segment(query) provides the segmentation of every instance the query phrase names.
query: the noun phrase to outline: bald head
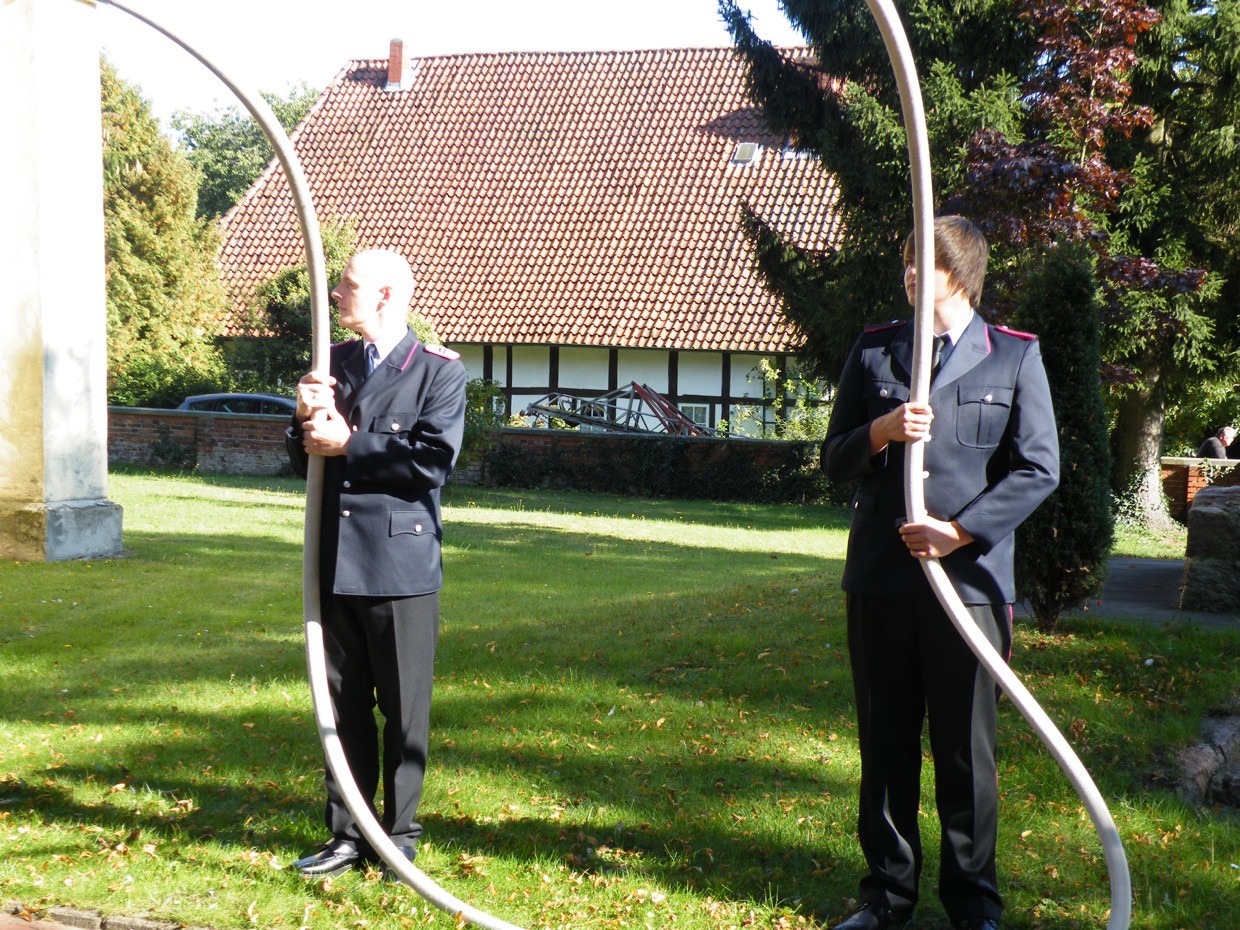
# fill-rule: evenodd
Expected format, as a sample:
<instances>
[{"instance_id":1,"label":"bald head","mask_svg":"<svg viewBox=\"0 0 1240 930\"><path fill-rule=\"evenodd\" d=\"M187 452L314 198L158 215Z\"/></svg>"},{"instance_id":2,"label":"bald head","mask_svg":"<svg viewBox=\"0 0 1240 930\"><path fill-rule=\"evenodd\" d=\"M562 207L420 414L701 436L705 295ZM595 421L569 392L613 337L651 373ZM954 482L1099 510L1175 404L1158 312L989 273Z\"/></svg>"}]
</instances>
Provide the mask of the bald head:
<instances>
[{"instance_id":1,"label":"bald head","mask_svg":"<svg viewBox=\"0 0 1240 930\"><path fill-rule=\"evenodd\" d=\"M360 252L351 258L343 270L339 284L332 290L331 295L337 306L340 324L372 341L404 331L414 291L414 278L408 261L394 250L372 249Z\"/></svg>"},{"instance_id":2,"label":"bald head","mask_svg":"<svg viewBox=\"0 0 1240 930\"><path fill-rule=\"evenodd\" d=\"M370 249L357 253L350 262L358 273L364 275L368 284L374 287L391 287L390 304L400 309L402 320L407 313L414 294L414 279L411 267L403 255L393 250L385 249Z\"/></svg>"}]
</instances>

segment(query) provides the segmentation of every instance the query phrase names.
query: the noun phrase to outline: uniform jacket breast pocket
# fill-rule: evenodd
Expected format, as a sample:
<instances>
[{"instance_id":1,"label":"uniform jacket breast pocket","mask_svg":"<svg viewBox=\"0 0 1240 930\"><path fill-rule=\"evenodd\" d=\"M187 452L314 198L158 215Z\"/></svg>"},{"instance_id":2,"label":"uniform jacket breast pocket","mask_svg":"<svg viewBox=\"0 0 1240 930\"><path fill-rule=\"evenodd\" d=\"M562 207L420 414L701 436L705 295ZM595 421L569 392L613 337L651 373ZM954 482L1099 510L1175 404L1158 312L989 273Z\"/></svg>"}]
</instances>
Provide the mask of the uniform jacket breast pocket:
<instances>
[{"instance_id":1,"label":"uniform jacket breast pocket","mask_svg":"<svg viewBox=\"0 0 1240 930\"><path fill-rule=\"evenodd\" d=\"M871 419L884 414L904 403L909 399L909 387L897 381L891 381L873 380L865 386L865 399L868 415Z\"/></svg>"},{"instance_id":2,"label":"uniform jacket breast pocket","mask_svg":"<svg viewBox=\"0 0 1240 930\"><path fill-rule=\"evenodd\" d=\"M1010 386L960 385L958 389L957 410L957 439L964 446L975 448L992 448L998 445L1006 429L1010 412L1013 390Z\"/></svg>"},{"instance_id":3,"label":"uniform jacket breast pocket","mask_svg":"<svg viewBox=\"0 0 1240 930\"><path fill-rule=\"evenodd\" d=\"M398 412L394 413L386 413L372 418L370 426L370 432L396 434L410 431L413 427L417 420L416 414Z\"/></svg>"}]
</instances>

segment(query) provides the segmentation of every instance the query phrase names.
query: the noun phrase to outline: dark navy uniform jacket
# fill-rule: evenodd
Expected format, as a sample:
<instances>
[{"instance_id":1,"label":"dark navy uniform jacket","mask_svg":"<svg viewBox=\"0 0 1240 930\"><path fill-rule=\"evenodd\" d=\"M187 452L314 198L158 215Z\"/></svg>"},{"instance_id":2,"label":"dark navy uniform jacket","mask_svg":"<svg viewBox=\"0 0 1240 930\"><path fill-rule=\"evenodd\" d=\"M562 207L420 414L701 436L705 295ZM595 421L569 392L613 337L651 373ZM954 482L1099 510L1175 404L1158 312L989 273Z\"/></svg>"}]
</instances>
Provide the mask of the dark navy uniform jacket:
<instances>
[{"instance_id":1,"label":"dark navy uniform jacket","mask_svg":"<svg viewBox=\"0 0 1240 930\"><path fill-rule=\"evenodd\" d=\"M463 435L466 371L457 354L441 347L422 345L410 330L367 379L361 339L332 346L330 363L338 411L354 431L346 455L325 457L320 578L335 594L392 597L426 594L439 590L442 584L440 487L445 483L457 458ZM308 460L298 423L287 430L286 443L294 471L305 477Z\"/></svg>"},{"instance_id":2,"label":"dark navy uniform jacket","mask_svg":"<svg viewBox=\"0 0 1240 930\"><path fill-rule=\"evenodd\" d=\"M934 415L924 453L926 512L941 520L956 520L975 540L940 561L965 604L1009 604L1015 601L1013 562L1015 528L1057 487L1059 468L1057 433L1046 375L1036 337L987 324L976 314L932 381L929 399ZM843 588L850 593L901 599L920 597L929 587L923 571L898 534L905 519L903 476L906 443L894 442L872 459L869 452L869 423L910 399L913 325L908 322L866 330L854 346L842 372L822 452L822 466L831 481L861 481L855 497Z\"/></svg>"}]
</instances>

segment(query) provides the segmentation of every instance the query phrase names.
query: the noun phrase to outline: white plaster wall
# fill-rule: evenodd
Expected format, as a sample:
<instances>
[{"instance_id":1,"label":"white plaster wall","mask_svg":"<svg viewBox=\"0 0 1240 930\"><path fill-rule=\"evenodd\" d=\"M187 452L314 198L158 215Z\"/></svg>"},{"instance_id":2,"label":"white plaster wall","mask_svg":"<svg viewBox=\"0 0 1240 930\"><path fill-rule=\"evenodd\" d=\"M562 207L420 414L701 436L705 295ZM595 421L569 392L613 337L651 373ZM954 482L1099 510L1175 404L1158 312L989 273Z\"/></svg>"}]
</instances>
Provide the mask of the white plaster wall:
<instances>
[{"instance_id":1,"label":"white plaster wall","mask_svg":"<svg viewBox=\"0 0 1240 930\"><path fill-rule=\"evenodd\" d=\"M730 392L735 399L745 397L759 399L763 396L763 389L758 367L761 361L765 357L770 359L772 366L775 358L756 353L734 353L732 357L731 369Z\"/></svg>"},{"instance_id":2,"label":"white plaster wall","mask_svg":"<svg viewBox=\"0 0 1240 930\"><path fill-rule=\"evenodd\" d=\"M631 382L646 385L658 392L665 393L668 389L668 352L661 350L619 350L618 355L618 386L623 386Z\"/></svg>"},{"instance_id":3,"label":"white plaster wall","mask_svg":"<svg viewBox=\"0 0 1240 930\"><path fill-rule=\"evenodd\" d=\"M698 394L719 395L722 383L722 356L718 353L696 352L680 352L679 357L678 372L678 394Z\"/></svg>"},{"instance_id":4,"label":"white plaster wall","mask_svg":"<svg viewBox=\"0 0 1240 930\"><path fill-rule=\"evenodd\" d=\"M559 383L565 390L574 390L581 389L587 396L605 393L608 388L609 349L563 347L559 354Z\"/></svg>"},{"instance_id":5,"label":"white plaster wall","mask_svg":"<svg viewBox=\"0 0 1240 930\"><path fill-rule=\"evenodd\" d=\"M512 384L525 386L544 385L548 383L550 358L549 348L539 347L516 346L512 348L513 369ZM497 380L503 380L505 370L502 351L497 348L495 362Z\"/></svg>"},{"instance_id":6,"label":"white plaster wall","mask_svg":"<svg viewBox=\"0 0 1240 930\"><path fill-rule=\"evenodd\" d=\"M482 379L484 370L483 347L476 345L457 345L450 347L461 354L461 359L466 368L468 380ZM503 371L493 372L496 380L502 381Z\"/></svg>"}]
</instances>

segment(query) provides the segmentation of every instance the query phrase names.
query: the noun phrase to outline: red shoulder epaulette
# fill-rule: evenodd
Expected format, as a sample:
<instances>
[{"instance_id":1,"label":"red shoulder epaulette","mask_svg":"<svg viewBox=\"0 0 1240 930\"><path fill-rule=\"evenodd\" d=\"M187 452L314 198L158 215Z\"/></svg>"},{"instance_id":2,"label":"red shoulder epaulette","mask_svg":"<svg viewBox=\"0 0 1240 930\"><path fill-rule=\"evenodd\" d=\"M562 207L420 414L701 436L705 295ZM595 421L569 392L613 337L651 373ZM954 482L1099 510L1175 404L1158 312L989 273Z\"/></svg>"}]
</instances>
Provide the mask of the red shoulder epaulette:
<instances>
[{"instance_id":1,"label":"red shoulder epaulette","mask_svg":"<svg viewBox=\"0 0 1240 930\"><path fill-rule=\"evenodd\" d=\"M427 352L433 355L449 360L456 360L461 357L459 353L441 345L424 344L423 348Z\"/></svg>"},{"instance_id":2,"label":"red shoulder epaulette","mask_svg":"<svg viewBox=\"0 0 1240 930\"><path fill-rule=\"evenodd\" d=\"M901 320L894 320L888 323L874 325L863 329L866 334L875 333L905 325L907 321Z\"/></svg>"},{"instance_id":3,"label":"red shoulder epaulette","mask_svg":"<svg viewBox=\"0 0 1240 930\"><path fill-rule=\"evenodd\" d=\"M1038 338L1036 334L1015 330L1004 326L994 325L992 328L999 332L1027 341L1033 341Z\"/></svg>"}]
</instances>

